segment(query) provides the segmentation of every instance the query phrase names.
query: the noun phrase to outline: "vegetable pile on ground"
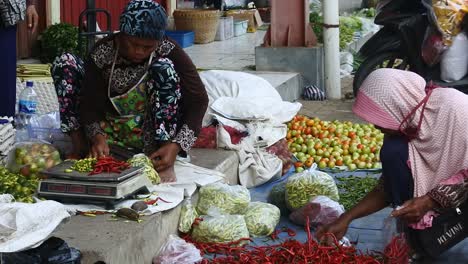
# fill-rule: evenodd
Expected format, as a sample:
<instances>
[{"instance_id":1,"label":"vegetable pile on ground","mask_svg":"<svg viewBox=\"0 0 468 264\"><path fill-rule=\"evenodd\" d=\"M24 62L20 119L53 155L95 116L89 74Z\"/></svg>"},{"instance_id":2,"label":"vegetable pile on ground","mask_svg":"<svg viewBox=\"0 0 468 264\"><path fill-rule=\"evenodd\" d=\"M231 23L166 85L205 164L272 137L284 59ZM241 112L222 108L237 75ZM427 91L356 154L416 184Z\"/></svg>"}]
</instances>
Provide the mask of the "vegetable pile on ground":
<instances>
[{"instance_id":1,"label":"vegetable pile on ground","mask_svg":"<svg viewBox=\"0 0 468 264\"><path fill-rule=\"evenodd\" d=\"M10 172L7 168L0 166L0 194L10 194L14 197L17 202L34 203L33 196L38 186L39 181L37 177L33 176L25 176L18 173L14 173Z\"/></svg>"},{"instance_id":2,"label":"vegetable pile on ground","mask_svg":"<svg viewBox=\"0 0 468 264\"><path fill-rule=\"evenodd\" d=\"M330 246L322 245L312 238L308 223L306 227L307 237L307 241L302 243L292 238L288 239L281 243L277 244L263 246L243 245L247 242L252 240L248 238L243 238L237 241L226 243L200 243L193 240L189 237L185 237L186 242L192 243L200 250L202 254L215 254L213 258L207 257L200 263L206 264L211 263L230 263L234 264L241 263L257 264L264 263L370 263L383 263L383 257L377 254L373 255L360 253L355 247L346 247L341 245L335 240L334 245ZM291 232L290 236L296 235Z\"/></svg>"},{"instance_id":3,"label":"vegetable pile on ground","mask_svg":"<svg viewBox=\"0 0 468 264\"><path fill-rule=\"evenodd\" d=\"M370 124L353 124L352 122L328 121L323 121L317 118L309 118L298 114L288 125L287 139L289 150L301 161L295 164L297 173L303 171L305 167L311 167L313 163L317 163L320 169L331 168L338 166L346 166L348 170L365 169L380 169L380 150L383 143L384 136L382 132Z\"/></svg>"},{"instance_id":4,"label":"vegetable pile on ground","mask_svg":"<svg viewBox=\"0 0 468 264\"><path fill-rule=\"evenodd\" d=\"M350 176L348 177L338 177L336 178L338 182L337 185L340 192L340 202L344 207L347 210L351 209L355 205L368 193L377 185L378 179L370 176L366 177L356 177Z\"/></svg>"}]
</instances>

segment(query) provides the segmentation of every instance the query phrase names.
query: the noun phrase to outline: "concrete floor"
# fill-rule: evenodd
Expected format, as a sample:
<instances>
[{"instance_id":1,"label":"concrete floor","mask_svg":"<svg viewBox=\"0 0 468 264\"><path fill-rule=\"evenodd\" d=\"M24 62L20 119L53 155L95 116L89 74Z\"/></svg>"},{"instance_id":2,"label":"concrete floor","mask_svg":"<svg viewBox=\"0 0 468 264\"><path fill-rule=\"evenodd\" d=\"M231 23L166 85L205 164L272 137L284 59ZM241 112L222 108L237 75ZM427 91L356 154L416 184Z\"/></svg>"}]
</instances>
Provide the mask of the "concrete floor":
<instances>
[{"instance_id":1,"label":"concrete floor","mask_svg":"<svg viewBox=\"0 0 468 264\"><path fill-rule=\"evenodd\" d=\"M208 69L237 70L252 70L252 68L255 64L255 47L261 45L263 42L263 38L267 31L258 31L255 33L250 33L224 41L216 41L208 44L196 45L186 48L185 50L189 56L190 56L197 68Z\"/></svg>"}]
</instances>

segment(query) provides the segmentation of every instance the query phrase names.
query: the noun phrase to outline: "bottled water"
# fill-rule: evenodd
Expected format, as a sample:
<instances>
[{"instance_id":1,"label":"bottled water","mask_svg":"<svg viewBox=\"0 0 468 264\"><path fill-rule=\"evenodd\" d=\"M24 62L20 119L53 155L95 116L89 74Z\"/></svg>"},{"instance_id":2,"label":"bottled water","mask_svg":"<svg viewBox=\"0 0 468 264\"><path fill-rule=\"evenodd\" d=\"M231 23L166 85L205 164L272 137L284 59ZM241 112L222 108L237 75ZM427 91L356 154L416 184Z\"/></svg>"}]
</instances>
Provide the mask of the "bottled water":
<instances>
[{"instance_id":1,"label":"bottled water","mask_svg":"<svg viewBox=\"0 0 468 264\"><path fill-rule=\"evenodd\" d=\"M26 88L22 91L20 95L19 100L18 114L15 122L17 130L17 141L23 141L29 139L29 135L28 131L29 125L30 127L31 119L36 115L37 107L37 95L34 89L34 83L31 81L27 81Z\"/></svg>"}]
</instances>

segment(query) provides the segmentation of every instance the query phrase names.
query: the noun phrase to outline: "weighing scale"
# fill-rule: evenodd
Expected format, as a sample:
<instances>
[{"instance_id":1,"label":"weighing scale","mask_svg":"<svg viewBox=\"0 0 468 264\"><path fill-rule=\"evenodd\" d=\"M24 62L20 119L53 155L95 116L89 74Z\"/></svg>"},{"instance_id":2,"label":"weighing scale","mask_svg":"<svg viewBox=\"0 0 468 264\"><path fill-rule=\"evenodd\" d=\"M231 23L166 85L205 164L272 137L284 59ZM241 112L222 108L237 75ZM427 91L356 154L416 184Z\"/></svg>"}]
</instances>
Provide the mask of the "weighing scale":
<instances>
[{"instance_id":1,"label":"weighing scale","mask_svg":"<svg viewBox=\"0 0 468 264\"><path fill-rule=\"evenodd\" d=\"M66 161L60 164L42 172L46 178L39 183L38 192L38 196L66 203L93 204L104 205L108 209L113 209L115 204L125 199L141 193L149 193L150 187L153 186L151 182L143 173L143 167L138 167L130 168L120 173L105 173L94 175L88 175L88 173L82 173L75 171L68 173L64 171L73 165L73 161Z\"/></svg>"}]
</instances>

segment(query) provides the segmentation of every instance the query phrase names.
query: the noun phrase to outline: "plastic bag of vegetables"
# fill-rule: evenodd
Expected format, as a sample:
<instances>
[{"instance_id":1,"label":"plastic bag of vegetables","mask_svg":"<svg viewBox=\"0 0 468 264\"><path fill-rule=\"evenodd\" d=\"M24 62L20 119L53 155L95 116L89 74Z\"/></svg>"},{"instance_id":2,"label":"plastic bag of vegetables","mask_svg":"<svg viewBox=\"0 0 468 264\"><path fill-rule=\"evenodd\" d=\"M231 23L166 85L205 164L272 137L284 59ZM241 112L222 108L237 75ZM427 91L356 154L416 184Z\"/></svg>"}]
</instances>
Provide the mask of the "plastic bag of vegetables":
<instances>
[{"instance_id":1,"label":"plastic bag of vegetables","mask_svg":"<svg viewBox=\"0 0 468 264\"><path fill-rule=\"evenodd\" d=\"M238 185L232 186L222 183L213 183L200 188L198 205L197 206L197 210L201 215L206 215L211 208L217 208L221 213L230 214L243 214L247 208L249 204L251 199L249 190L242 186Z\"/></svg>"},{"instance_id":2,"label":"plastic bag of vegetables","mask_svg":"<svg viewBox=\"0 0 468 264\"><path fill-rule=\"evenodd\" d=\"M290 211L288 207L287 206L285 198L286 186L287 181L282 181L284 182L279 183L272 188L269 195L268 200L268 202L274 205L279 208L282 215L286 215L290 213Z\"/></svg>"},{"instance_id":3,"label":"plastic bag of vegetables","mask_svg":"<svg viewBox=\"0 0 468 264\"><path fill-rule=\"evenodd\" d=\"M48 169L62 162L60 155L56 148L49 144L44 143L40 142L23 142L15 145L14 151L11 152L9 164L8 168L13 172L18 172L25 176L37 176L37 173L43 170Z\"/></svg>"},{"instance_id":4,"label":"plastic bag of vegetables","mask_svg":"<svg viewBox=\"0 0 468 264\"><path fill-rule=\"evenodd\" d=\"M192 225L197 217L198 217L198 213L193 205L190 197L189 197L184 200L184 201L182 205L181 210L179 221L179 225L178 230L183 233L189 233L192 228Z\"/></svg>"},{"instance_id":5,"label":"plastic bag of vegetables","mask_svg":"<svg viewBox=\"0 0 468 264\"><path fill-rule=\"evenodd\" d=\"M34 201L33 196L38 186L38 178L34 176L25 176L18 173L14 173L10 172L7 168L0 166L0 194L10 194L14 197L17 202L33 203Z\"/></svg>"},{"instance_id":6,"label":"plastic bag of vegetables","mask_svg":"<svg viewBox=\"0 0 468 264\"><path fill-rule=\"evenodd\" d=\"M336 201L340 200L337 186L333 178L329 175L327 173L316 170L317 166L318 165L314 164L310 169L300 173L298 173L289 178L287 182L285 195L288 208L293 211L302 207L308 203L310 199L312 199L317 196L326 196Z\"/></svg>"},{"instance_id":7,"label":"plastic bag of vegetables","mask_svg":"<svg viewBox=\"0 0 468 264\"><path fill-rule=\"evenodd\" d=\"M212 243L225 243L239 240L243 238L249 238L249 232L243 215L235 215L221 214L218 210L212 209L209 214L201 217L202 221L201 221L196 225L194 225L192 232L192 237L195 241L199 242Z\"/></svg>"},{"instance_id":8,"label":"plastic bag of vegetables","mask_svg":"<svg viewBox=\"0 0 468 264\"><path fill-rule=\"evenodd\" d=\"M137 154L132 157L132 158L128 160L128 163L133 167L144 167L144 172L146 176L150 179L153 184L158 184L160 183L160 179L159 175L155 169L154 170L153 164L149 158L144 154Z\"/></svg>"},{"instance_id":9,"label":"plastic bag of vegetables","mask_svg":"<svg viewBox=\"0 0 468 264\"><path fill-rule=\"evenodd\" d=\"M335 221L340 215L344 213L344 207L337 202L332 200L328 197L322 196L318 196L310 200L308 204L290 214L289 219L294 223L300 225L306 225L307 218L309 219L309 223L313 226L326 225L331 223Z\"/></svg>"},{"instance_id":10,"label":"plastic bag of vegetables","mask_svg":"<svg viewBox=\"0 0 468 264\"><path fill-rule=\"evenodd\" d=\"M280 212L279 208L274 205L266 203L258 202L253 202L249 204L249 205L244 216L247 227L249 232L252 237L266 236L271 235L274 231L280 220Z\"/></svg>"}]
</instances>

